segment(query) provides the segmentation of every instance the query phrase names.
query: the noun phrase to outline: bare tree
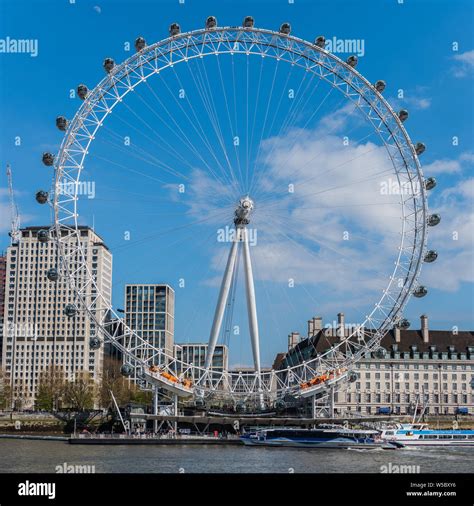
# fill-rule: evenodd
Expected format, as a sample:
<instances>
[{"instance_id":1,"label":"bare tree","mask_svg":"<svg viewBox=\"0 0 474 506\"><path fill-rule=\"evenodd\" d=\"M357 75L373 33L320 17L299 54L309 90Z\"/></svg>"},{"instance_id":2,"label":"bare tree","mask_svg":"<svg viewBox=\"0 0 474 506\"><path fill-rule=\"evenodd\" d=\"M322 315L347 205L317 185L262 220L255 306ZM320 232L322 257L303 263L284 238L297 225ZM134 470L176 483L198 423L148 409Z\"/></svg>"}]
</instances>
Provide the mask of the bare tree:
<instances>
[{"instance_id":1,"label":"bare tree","mask_svg":"<svg viewBox=\"0 0 474 506\"><path fill-rule=\"evenodd\" d=\"M0 369L0 409L6 409L11 408L12 402L12 391L10 383L10 379L8 375L4 369Z\"/></svg>"},{"instance_id":2,"label":"bare tree","mask_svg":"<svg viewBox=\"0 0 474 506\"><path fill-rule=\"evenodd\" d=\"M51 364L40 373L35 404L38 409L53 411L60 409L66 393L66 382L64 369L59 366Z\"/></svg>"},{"instance_id":3,"label":"bare tree","mask_svg":"<svg viewBox=\"0 0 474 506\"><path fill-rule=\"evenodd\" d=\"M72 380L67 382L65 392L65 400L69 407L75 410L82 411L89 409L93 410L96 396L96 385L91 374L86 371L79 371Z\"/></svg>"}]
</instances>

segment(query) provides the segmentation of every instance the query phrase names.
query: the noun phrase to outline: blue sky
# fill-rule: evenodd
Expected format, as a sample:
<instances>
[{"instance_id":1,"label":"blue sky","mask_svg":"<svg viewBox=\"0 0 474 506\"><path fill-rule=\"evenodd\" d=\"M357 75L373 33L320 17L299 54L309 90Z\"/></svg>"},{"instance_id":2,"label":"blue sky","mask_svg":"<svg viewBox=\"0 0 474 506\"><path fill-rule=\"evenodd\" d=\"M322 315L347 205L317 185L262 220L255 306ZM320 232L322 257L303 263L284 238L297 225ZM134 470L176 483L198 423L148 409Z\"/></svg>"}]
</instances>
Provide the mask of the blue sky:
<instances>
[{"instance_id":1,"label":"blue sky","mask_svg":"<svg viewBox=\"0 0 474 506\"><path fill-rule=\"evenodd\" d=\"M82 81L92 88L103 76L102 61L107 55L120 62L133 54L133 40L140 34L150 43L166 37L169 23L178 22L184 32L201 27L209 14L217 17L219 25L239 25L244 15L253 15L258 27L277 29L284 20L291 23L293 34L309 41L323 33L327 39L360 39L365 46L357 68L372 82L383 78L387 83L385 95L396 109L405 107L411 113L406 125L413 141L424 141L428 147L422 159L426 176L435 175L439 185L430 195L429 207L442 213L442 223L430 233L430 245L440 253L437 263L424 266L421 280L431 291L425 299L412 299L405 314L417 329L419 314L428 313L431 327L474 329L473 300L473 157L473 4L469 1L327 1L204 2L150 1L3 1L0 6L0 38L38 39L38 56L0 53L0 161L2 165L0 184L0 249L7 247L9 218L4 168L7 161L13 165L16 195L24 226L50 222L49 211L33 202L36 189L49 188L52 174L41 162L41 152L57 150L62 138L53 121L60 113L72 119L80 101L68 95ZM216 228L231 225L232 209L226 192L207 174L200 155L206 152L195 128L187 121L194 110L216 154L222 155L202 98L196 79L205 69L194 63L149 81L112 116L93 147L83 176L95 185L94 199L81 198L80 207L83 223L94 224L114 253L114 306L123 307L123 282L169 282L176 290L176 340L207 340L221 272L228 245L216 244ZM270 364L275 352L285 349L286 335L294 329L304 334L307 319L320 313L330 323L338 311L344 311L348 322L357 322L382 285L382 273L389 271L391 242L376 211L369 207L351 217L308 209L299 219L285 236L272 234L286 216L255 216L261 249L255 248L256 288L260 311L263 361ZM260 139L269 164L255 197L263 202L275 202L290 173L307 180L307 174L298 172L317 152L319 164L339 164L348 154L338 150L337 139L349 132L354 143L370 133L356 118L346 118L342 97L332 95L320 106L328 88L309 86L307 106L294 117L294 126L305 131L280 131L292 108L285 92L289 89L304 89L309 80L300 72L265 62L259 85L260 62L253 60L248 68L250 85L246 93L246 59L224 59L221 64L222 83L216 61L205 63L212 80L212 97L227 140L236 128L244 136L246 96L251 106L258 103L252 149L255 158ZM242 285L237 285L233 324L240 326L240 335L231 337L234 363L250 361ZM345 226L370 242L356 241L345 264L320 243L308 243L303 234L320 234L328 245ZM179 179L163 173L163 163L178 170L190 184L183 200L175 191ZM359 192L331 194L332 202L349 198L356 207L376 196ZM170 111L183 130L178 136L159 123ZM182 84L188 95L184 113L174 98ZM161 150L157 134L182 157ZM340 173L318 183L322 189L333 186ZM286 280L295 274L297 288L288 292ZM276 75L267 121L267 94ZM205 224L181 228L204 217L210 218ZM324 222L317 231L306 227L309 222ZM133 143L129 152L121 140L128 135ZM349 149L373 146L371 138ZM305 125L308 112L319 108L316 115ZM291 247L295 240L300 244L297 255ZM237 158L232 158L233 170L238 171ZM178 289L179 279L185 279L185 288ZM364 258L374 265L358 266ZM132 241L124 241L125 232L131 233ZM321 131L328 135L321 146ZM380 241L384 248L369 247ZM390 215L383 220L390 228Z\"/></svg>"}]
</instances>

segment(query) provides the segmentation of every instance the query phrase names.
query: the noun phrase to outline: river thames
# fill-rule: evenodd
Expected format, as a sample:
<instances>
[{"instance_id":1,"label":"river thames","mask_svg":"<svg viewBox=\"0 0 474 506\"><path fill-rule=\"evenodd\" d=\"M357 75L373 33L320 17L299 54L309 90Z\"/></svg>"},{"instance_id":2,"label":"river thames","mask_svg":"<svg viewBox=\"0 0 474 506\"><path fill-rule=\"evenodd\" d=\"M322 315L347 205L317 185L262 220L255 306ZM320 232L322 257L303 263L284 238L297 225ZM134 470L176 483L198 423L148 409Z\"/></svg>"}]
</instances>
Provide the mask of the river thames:
<instances>
[{"instance_id":1,"label":"river thames","mask_svg":"<svg viewBox=\"0 0 474 506\"><path fill-rule=\"evenodd\" d=\"M315 450L234 446L229 445L215 446L211 445L187 446L92 446L70 445L65 441L0 440L0 473L55 473L57 466L72 465L93 466L96 473L285 473L366 473L399 472L400 468L416 473L470 473L474 468L474 448L445 448L386 450L339 450L319 449Z\"/></svg>"}]
</instances>

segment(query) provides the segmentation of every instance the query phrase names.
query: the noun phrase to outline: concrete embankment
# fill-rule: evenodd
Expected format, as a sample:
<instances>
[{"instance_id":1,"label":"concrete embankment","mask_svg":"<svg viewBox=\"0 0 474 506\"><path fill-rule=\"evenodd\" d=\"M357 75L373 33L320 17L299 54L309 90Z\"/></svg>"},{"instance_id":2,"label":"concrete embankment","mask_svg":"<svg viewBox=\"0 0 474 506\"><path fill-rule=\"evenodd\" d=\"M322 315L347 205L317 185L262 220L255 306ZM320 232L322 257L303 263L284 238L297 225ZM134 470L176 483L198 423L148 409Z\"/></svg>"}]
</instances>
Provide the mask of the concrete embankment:
<instances>
[{"instance_id":1,"label":"concrete embankment","mask_svg":"<svg viewBox=\"0 0 474 506\"><path fill-rule=\"evenodd\" d=\"M35 440L45 440L52 441L50 440L59 441L67 441L69 438L65 436L52 435L24 434L0 434L0 439L12 439Z\"/></svg>"}]
</instances>

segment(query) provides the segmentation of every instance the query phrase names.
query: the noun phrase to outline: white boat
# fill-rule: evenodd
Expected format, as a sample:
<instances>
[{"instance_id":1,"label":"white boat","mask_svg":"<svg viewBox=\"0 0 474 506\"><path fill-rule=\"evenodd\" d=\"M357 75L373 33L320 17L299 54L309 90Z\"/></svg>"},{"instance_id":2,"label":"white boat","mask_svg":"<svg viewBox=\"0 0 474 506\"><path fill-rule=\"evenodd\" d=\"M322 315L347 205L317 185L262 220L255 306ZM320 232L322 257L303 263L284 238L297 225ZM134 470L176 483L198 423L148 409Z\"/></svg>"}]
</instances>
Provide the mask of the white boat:
<instances>
[{"instance_id":1,"label":"white boat","mask_svg":"<svg viewBox=\"0 0 474 506\"><path fill-rule=\"evenodd\" d=\"M425 447L434 446L445 446L454 447L452 446L474 447L474 430L463 430L459 429L445 430L430 430L427 424L416 423L414 424L399 424L393 428L386 428L381 431L381 437L384 441L400 443L406 446L421 446Z\"/></svg>"},{"instance_id":2,"label":"white boat","mask_svg":"<svg viewBox=\"0 0 474 506\"><path fill-rule=\"evenodd\" d=\"M385 442L380 439L378 431L372 430L367 430L347 429L342 427L327 429L323 428L309 429L285 428L275 428L263 429L243 435L241 439L244 444L250 446L270 446L277 447L312 448L353 449L394 449L399 448L403 445L395 442Z\"/></svg>"}]
</instances>

